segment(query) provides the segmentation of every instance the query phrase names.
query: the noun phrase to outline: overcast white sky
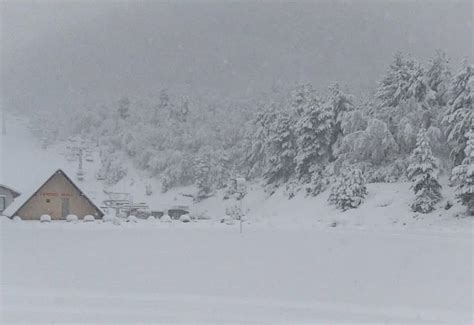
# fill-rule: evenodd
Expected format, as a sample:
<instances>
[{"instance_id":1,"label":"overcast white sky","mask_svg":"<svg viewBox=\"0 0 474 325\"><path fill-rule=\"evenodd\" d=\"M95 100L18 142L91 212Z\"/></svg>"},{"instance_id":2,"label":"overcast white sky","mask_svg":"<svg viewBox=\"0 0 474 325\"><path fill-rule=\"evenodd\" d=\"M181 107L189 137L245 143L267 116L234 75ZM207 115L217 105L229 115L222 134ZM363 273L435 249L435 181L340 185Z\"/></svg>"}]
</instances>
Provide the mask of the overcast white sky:
<instances>
[{"instance_id":1,"label":"overcast white sky","mask_svg":"<svg viewBox=\"0 0 474 325\"><path fill-rule=\"evenodd\" d=\"M424 61L429 59L438 48L446 51L456 68L463 57L472 58L472 1L404 1L386 2L374 1L317 1L286 3L235 1L193 1L173 3L117 1L111 2L88 1L64 2L2 2L1 19L2 54L1 58L2 78L2 96L6 105L41 108L77 105L85 100L111 100L123 95L149 94L164 88L216 93L226 97L254 96L275 86L310 81L317 87L324 87L335 80L350 87L354 93L374 87L397 49L407 52Z\"/></svg>"}]
</instances>

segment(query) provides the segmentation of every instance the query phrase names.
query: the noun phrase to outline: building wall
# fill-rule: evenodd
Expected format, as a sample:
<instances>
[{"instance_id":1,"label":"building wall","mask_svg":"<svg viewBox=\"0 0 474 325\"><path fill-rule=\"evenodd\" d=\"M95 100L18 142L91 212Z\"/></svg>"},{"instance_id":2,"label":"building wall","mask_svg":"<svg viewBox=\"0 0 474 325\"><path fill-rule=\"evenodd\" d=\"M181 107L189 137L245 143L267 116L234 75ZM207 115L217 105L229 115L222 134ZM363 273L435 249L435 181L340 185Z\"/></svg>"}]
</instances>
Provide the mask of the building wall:
<instances>
[{"instance_id":1,"label":"building wall","mask_svg":"<svg viewBox=\"0 0 474 325\"><path fill-rule=\"evenodd\" d=\"M0 197L5 197L5 202L6 204L5 209L12 203L14 199L11 191L4 188L0 186ZM0 206L0 213L3 212Z\"/></svg>"},{"instance_id":2,"label":"building wall","mask_svg":"<svg viewBox=\"0 0 474 325\"><path fill-rule=\"evenodd\" d=\"M24 220L39 220L40 216L44 214L47 214L51 216L52 220L64 220L67 214L75 214L81 219L86 215L93 215L97 218L103 217L87 200L62 174L56 173L16 214ZM63 209L63 199L69 201L69 211L64 213Z\"/></svg>"}]
</instances>

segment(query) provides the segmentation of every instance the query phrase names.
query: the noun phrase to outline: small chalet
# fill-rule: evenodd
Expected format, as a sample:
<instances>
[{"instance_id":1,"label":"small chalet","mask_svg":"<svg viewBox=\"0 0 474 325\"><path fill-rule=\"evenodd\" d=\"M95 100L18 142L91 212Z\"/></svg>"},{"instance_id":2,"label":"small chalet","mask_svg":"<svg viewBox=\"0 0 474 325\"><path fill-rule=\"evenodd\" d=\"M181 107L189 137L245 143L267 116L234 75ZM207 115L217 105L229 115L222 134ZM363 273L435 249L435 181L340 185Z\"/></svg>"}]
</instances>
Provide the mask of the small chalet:
<instances>
[{"instance_id":1,"label":"small chalet","mask_svg":"<svg viewBox=\"0 0 474 325\"><path fill-rule=\"evenodd\" d=\"M72 214L76 215L81 219L87 215L92 215L97 219L103 218L103 213L81 190L63 171L59 169L48 178L44 184L39 187L33 195L24 202L11 216L18 216L25 220L39 220L41 215L46 214L50 215L52 220L65 220L67 215Z\"/></svg>"},{"instance_id":2,"label":"small chalet","mask_svg":"<svg viewBox=\"0 0 474 325\"><path fill-rule=\"evenodd\" d=\"M0 214L2 214L7 208L20 194L19 192L11 188L4 185L0 184Z\"/></svg>"}]
</instances>

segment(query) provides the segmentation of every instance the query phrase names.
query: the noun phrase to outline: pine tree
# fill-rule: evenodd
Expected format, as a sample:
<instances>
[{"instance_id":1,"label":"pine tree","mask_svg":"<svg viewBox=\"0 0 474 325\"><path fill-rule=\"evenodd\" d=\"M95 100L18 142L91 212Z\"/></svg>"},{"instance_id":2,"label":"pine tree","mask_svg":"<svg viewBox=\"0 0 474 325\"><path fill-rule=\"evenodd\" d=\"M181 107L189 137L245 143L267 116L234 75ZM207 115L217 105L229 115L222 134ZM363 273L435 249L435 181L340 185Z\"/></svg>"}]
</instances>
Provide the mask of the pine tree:
<instances>
[{"instance_id":1,"label":"pine tree","mask_svg":"<svg viewBox=\"0 0 474 325\"><path fill-rule=\"evenodd\" d=\"M425 128L421 129L418 134L416 147L413 152L410 158L410 164L407 170L408 178L413 182L412 189L414 190L416 198L415 199L411 206L412 210L416 212L427 213L433 211L435 204L439 202L441 198L441 186L438 181L437 177L438 169L436 161L432 154Z\"/></svg>"},{"instance_id":2,"label":"pine tree","mask_svg":"<svg viewBox=\"0 0 474 325\"><path fill-rule=\"evenodd\" d=\"M335 83L329 90L330 91L329 98L327 101L327 104L330 108L332 112L333 120L332 132L330 144L331 149L330 152L330 161L334 160L334 156L333 151L336 151L340 144L344 135L343 128L342 124L349 118L348 114L355 109L352 96L345 93L341 90L339 84Z\"/></svg>"},{"instance_id":3,"label":"pine tree","mask_svg":"<svg viewBox=\"0 0 474 325\"><path fill-rule=\"evenodd\" d=\"M448 92L452 76L449 67L449 61L445 53L441 51L437 51L435 57L429 61L425 75L427 85L434 94L434 99L435 104L441 107L446 105L448 100Z\"/></svg>"},{"instance_id":4,"label":"pine tree","mask_svg":"<svg viewBox=\"0 0 474 325\"><path fill-rule=\"evenodd\" d=\"M126 119L130 115L129 111L130 105L130 101L127 97L123 97L119 100L118 105L118 111L119 115L122 119Z\"/></svg>"},{"instance_id":5,"label":"pine tree","mask_svg":"<svg viewBox=\"0 0 474 325\"><path fill-rule=\"evenodd\" d=\"M195 176L195 183L198 189L197 198L199 200L208 197L211 190L210 169L209 160L205 157L200 157L195 160L194 168Z\"/></svg>"},{"instance_id":6,"label":"pine tree","mask_svg":"<svg viewBox=\"0 0 474 325\"><path fill-rule=\"evenodd\" d=\"M351 169L344 170L334 183L328 200L332 204L345 211L352 208L357 208L363 201L367 194L367 190L364 177L361 170L357 168L349 168Z\"/></svg>"},{"instance_id":7,"label":"pine tree","mask_svg":"<svg viewBox=\"0 0 474 325\"><path fill-rule=\"evenodd\" d=\"M293 176L295 169L295 163L296 149L295 138L293 129L294 125L293 119L285 112L281 112L271 125L269 132L267 144L267 156L268 158L267 169L264 175L268 184L276 183L281 181L286 182Z\"/></svg>"},{"instance_id":8,"label":"pine tree","mask_svg":"<svg viewBox=\"0 0 474 325\"><path fill-rule=\"evenodd\" d=\"M454 168L452 173L454 182L455 181L458 183L456 191L456 197L463 205L467 206L468 210L470 214L474 215L474 124L469 132L465 135L468 138L467 143L465 150L465 158L462 164Z\"/></svg>"},{"instance_id":9,"label":"pine tree","mask_svg":"<svg viewBox=\"0 0 474 325\"><path fill-rule=\"evenodd\" d=\"M330 156L330 144L332 133L332 120L333 116L331 111L331 107L322 103L317 97L314 97L304 109L301 116L296 124L296 130L298 154L295 158L297 175L300 180L304 182L310 182L312 174L311 169L313 165L325 166Z\"/></svg>"},{"instance_id":10,"label":"pine tree","mask_svg":"<svg viewBox=\"0 0 474 325\"><path fill-rule=\"evenodd\" d=\"M244 167L247 171L246 175L249 177L253 177L261 174L267 163L268 140L271 126L274 122L277 116L273 106L259 113L253 121L251 121L245 136L245 146Z\"/></svg>"},{"instance_id":11,"label":"pine tree","mask_svg":"<svg viewBox=\"0 0 474 325\"><path fill-rule=\"evenodd\" d=\"M473 103L474 84L473 69L472 65L466 65L458 74L454 79L450 91L451 95L451 99L449 103L448 109L443 119L443 123L446 127L448 141L452 148L451 157L455 165L459 165L465 157L464 152L466 145L466 140L465 136L469 130L473 121L474 112Z\"/></svg>"},{"instance_id":12,"label":"pine tree","mask_svg":"<svg viewBox=\"0 0 474 325\"><path fill-rule=\"evenodd\" d=\"M181 107L178 115L178 119L179 121L184 123L187 121L189 113L189 101L187 97L183 97L183 99Z\"/></svg>"},{"instance_id":13,"label":"pine tree","mask_svg":"<svg viewBox=\"0 0 474 325\"><path fill-rule=\"evenodd\" d=\"M311 84L304 84L296 87L291 93L290 102L290 106L292 111L296 116L300 116L311 101L315 96L315 92Z\"/></svg>"},{"instance_id":14,"label":"pine tree","mask_svg":"<svg viewBox=\"0 0 474 325\"><path fill-rule=\"evenodd\" d=\"M428 87L424 81L424 72L420 65L414 60L410 58L406 58L399 52L395 54L394 59L388 70L386 75L379 85L376 95L380 107L384 108L391 107L396 107L403 101L413 97L419 102L424 101L428 88Z\"/></svg>"}]
</instances>

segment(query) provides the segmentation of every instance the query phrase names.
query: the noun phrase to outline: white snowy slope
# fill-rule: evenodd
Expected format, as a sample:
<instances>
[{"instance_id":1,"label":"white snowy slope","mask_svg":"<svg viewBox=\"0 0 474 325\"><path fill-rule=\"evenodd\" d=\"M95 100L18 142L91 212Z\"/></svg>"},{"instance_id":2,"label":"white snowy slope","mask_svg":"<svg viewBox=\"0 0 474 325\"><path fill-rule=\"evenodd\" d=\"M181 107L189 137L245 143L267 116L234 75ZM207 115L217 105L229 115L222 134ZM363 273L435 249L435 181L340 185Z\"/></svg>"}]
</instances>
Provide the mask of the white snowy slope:
<instances>
[{"instance_id":1,"label":"white snowy slope","mask_svg":"<svg viewBox=\"0 0 474 325\"><path fill-rule=\"evenodd\" d=\"M368 184L368 199L357 209L342 213L327 204L327 192L315 198L306 198L300 194L288 201L281 190L268 199L259 184L252 184L242 206L247 213L243 234L239 234L239 224L227 225L219 221L227 206L236 202L222 200L222 194L192 206L192 210L211 216L211 220L186 223L175 221L168 223L140 221L118 225L110 223L16 222L1 216L0 230L0 323L118 323L168 323L172 322L205 323L352 323L387 322L404 324L430 322L453 324L472 324L473 298L473 244L472 219L461 216L462 207L457 204L449 210L440 209L428 215L416 215L408 210L411 197L408 184ZM74 176L76 165L60 156L61 144L44 151L21 121L10 118L8 135L2 138L2 183L30 193L58 167ZM145 177L130 167L130 176L115 188L133 192L137 201L143 200L157 205L182 204L182 193L193 188L176 189L162 196L157 188L149 198L144 193ZM79 185L99 201L103 185L92 177L97 160L85 166L86 180ZM445 187L443 194L452 198L452 189Z\"/></svg>"},{"instance_id":2,"label":"white snowy slope","mask_svg":"<svg viewBox=\"0 0 474 325\"><path fill-rule=\"evenodd\" d=\"M288 323L343 322L393 322L402 323L439 322L451 324L469 324L472 320L472 236L468 235L357 232L335 229L326 230L254 229L247 227L243 235L238 234L238 228L216 223L198 227L194 223L150 224L144 221L139 224L76 224L3 221L1 230L2 256L1 299L1 321L6 322L79 322L238 322Z\"/></svg>"}]
</instances>

